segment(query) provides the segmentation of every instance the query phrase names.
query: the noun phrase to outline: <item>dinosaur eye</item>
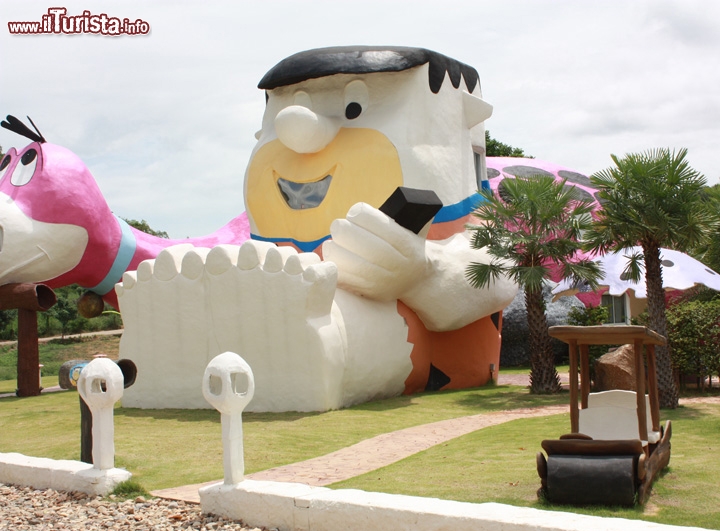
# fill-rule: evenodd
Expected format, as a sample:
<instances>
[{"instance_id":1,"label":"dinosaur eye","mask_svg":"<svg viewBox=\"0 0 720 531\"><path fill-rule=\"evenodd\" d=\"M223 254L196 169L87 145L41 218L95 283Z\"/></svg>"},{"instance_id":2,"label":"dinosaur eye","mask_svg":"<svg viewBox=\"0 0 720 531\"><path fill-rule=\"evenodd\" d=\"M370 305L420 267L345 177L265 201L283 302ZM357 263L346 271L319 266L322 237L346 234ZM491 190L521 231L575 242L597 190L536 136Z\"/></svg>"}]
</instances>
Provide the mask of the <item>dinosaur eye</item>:
<instances>
[{"instance_id":1,"label":"dinosaur eye","mask_svg":"<svg viewBox=\"0 0 720 531\"><path fill-rule=\"evenodd\" d=\"M0 179L4 178L6 171L12 160L10 155L6 154L0 163Z\"/></svg>"},{"instance_id":2,"label":"dinosaur eye","mask_svg":"<svg viewBox=\"0 0 720 531\"><path fill-rule=\"evenodd\" d=\"M354 119L358 117L362 112L362 107L359 103L355 102L350 102L345 109L345 117L348 119Z\"/></svg>"},{"instance_id":3,"label":"dinosaur eye","mask_svg":"<svg viewBox=\"0 0 720 531\"><path fill-rule=\"evenodd\" d=\"M26 166L35 160L37 156L37 153L35 149L31 149L26 152L25 152L21 158L21 160L22 164Z\"/></svg>"},{"instance_id":4,"label":"dinosaur eye","mask_svg":"<svg viewBox=\"0 0 720 531\"><path fill-rule=\"evenodd\" d=\"M17 165L11 177L11 183L16 186L22 186L28 183L32 178L35 172L38 157L37 156L37 151L33 148L31 148L22 155L20 161L22 163Z\"/></svg>"}]
</instances>

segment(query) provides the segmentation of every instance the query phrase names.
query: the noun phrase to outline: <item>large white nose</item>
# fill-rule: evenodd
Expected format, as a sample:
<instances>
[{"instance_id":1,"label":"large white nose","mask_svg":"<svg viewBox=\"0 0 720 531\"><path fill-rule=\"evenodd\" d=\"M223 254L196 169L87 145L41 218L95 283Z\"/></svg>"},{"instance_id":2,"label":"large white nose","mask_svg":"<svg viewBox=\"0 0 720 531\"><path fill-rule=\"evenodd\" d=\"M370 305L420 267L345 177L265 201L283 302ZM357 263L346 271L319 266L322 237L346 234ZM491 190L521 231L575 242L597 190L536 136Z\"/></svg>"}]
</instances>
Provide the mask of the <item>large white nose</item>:
<instances>
[{"instance_id":1,"label":"large white nose","mask_svg":"<svg viewBox=\"0 0 720 531\"><path fill-rule=\"evenodd\" d=\"M279 139L287 147L298 153L314 153L320 151L334 139L340 127L340 122L316 113L306 107L297 105L292 105L279 112L275 118L275 129Z\"/></svg>"}]
</instances>

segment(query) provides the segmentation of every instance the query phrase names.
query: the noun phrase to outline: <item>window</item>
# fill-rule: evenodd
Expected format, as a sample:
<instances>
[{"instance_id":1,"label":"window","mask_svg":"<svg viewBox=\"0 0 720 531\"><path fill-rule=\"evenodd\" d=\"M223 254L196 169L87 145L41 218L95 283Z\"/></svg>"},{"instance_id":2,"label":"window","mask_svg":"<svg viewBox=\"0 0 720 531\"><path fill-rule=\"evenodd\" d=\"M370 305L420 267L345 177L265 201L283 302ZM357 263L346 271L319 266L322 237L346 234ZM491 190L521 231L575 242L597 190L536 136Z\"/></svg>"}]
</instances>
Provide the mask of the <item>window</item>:
<instances>
[{"instance_id":1,"label":"window","mask_svg":"<svg viewBox=\"0 0 720 531\"><path fill-rule=\"evenodd\" d=\"M615 296L604 294L602 296L602 300L601 304L608 309L609 317L605 324L629 324L629 316L627 295Z\"/></svg>"}]
</instances>

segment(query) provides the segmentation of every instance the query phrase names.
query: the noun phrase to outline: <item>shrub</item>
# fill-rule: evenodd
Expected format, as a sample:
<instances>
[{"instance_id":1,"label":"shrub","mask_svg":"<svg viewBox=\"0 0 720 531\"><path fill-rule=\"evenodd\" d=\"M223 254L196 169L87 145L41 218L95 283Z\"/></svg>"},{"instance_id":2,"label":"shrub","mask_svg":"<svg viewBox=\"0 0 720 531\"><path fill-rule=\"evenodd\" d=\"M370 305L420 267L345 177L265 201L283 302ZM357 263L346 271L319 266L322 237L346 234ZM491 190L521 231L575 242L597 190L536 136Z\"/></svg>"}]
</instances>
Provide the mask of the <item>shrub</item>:
<instances>
[{"instance_id":1,"label":"shrub","mask_svg":"<svg viewBox=\"0 0 720 531\"><path fill-rule=\"evenodd\" d=\"M682 374L688 375L707 376L720 374L720 300L704 301L700 300L672 305L667 311L668 331L669 342L671 347L674 367Z\"/></svg>"},{"instance_id":2,"label":"shrub","mask_svg":"<svg viewBox=\"0 0 720 531\"><path fill-rule=\"evenodd\" d=\"M608 309L603 306L589 306L584 308L572 307L568 314L568 324L576 326L591 326L604 324L609 319Z\"/></svg>"},{"instance_id":3,"label":"shrub","mask_svg":"<svg viewBox=\"0 0 720 531\"><path fill-rule=\"evenodd\" d=\"M595 326L604 324L609 319L609 313L607 308L603 306L589 306L584 308L572 307L568 314L568 324L576 326ZM595 380L595 370L594 368L596 359L607 353L611 345L589 345L590 373L591 379Z\"/></svg>"}]
</instances>

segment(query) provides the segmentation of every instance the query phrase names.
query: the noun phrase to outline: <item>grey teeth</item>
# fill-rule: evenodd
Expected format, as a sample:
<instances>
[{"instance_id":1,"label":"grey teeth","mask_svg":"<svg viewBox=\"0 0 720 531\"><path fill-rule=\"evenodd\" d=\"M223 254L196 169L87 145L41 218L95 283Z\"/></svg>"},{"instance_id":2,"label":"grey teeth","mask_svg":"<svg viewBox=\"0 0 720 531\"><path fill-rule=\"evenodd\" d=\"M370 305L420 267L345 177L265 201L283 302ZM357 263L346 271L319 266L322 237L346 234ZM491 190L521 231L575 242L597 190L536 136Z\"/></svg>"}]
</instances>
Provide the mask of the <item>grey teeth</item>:
<instances>
[{"instance_id":1,"label":"grey teeth","mask_svg":"<svg viewBox=\"0 0 720 531\"><path fill-rule=\"evenodd\" d=\"M287 180L282 178L278 178L278 185L281 193L290 208L298 210L315 208L321 204L327 193L332 179L332 175L329 175L318 181L310 183L299 183Z\"/></svg>"}]
</instances>

